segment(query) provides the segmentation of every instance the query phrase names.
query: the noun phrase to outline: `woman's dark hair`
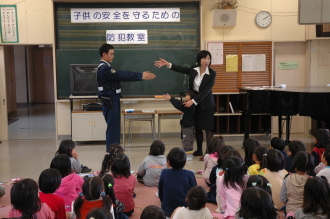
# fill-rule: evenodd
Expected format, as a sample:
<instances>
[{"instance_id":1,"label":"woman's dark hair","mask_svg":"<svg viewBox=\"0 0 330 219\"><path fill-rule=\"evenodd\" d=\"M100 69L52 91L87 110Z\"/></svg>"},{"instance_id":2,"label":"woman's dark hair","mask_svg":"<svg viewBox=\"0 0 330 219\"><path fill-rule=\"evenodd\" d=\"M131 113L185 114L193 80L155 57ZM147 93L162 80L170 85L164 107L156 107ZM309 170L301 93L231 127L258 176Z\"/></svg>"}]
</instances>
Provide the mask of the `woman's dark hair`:
<instances>
[{"instance_id":1,"label":"woman's dark hair","mask_svg":"<svg viewBox=\"0 0 330 219\"><path fill-rule=\"evenodd\" d=\"M318 129L314 132L313 136L315 137L317 144L316 142L316 147L320 148L324 148L328 145L330 145L330 134L328 129L326 129L320 128L322 129Z\"/></svg>"},{"instance_id":2,"label":"woman's dark hair","mask_svg":"<svg viewBox=\"0 0 330 219\"><path fill-rule=\"evenodd\" d=\"M223 162L226 158L229 153L227 153L228 151L235 150L232 146L227 145L223 145L225 146L221 147L218 159L217 166L218 168L222 168L222 164Z\"/></svg>"},{"instance_id":3,"label":"woman's dark hair","mask_svg":"<svg viewBox=\"0 0 330 219\"><path fill-rule=\"evenodd\" d=\"M247 167L243 163L241 159L235 156L229 156L224 160L222 169L225 171L224 178L224 184L228 189L230 184L231 188L238 189L240 188L243 189L246 187L246 183L244 180L244 175L245 175L247 171Z\"/></svg>"},{"instance_id":4,"label":"woman's dark hair","mask_svg":"<svg viewBox=\"0 0 330 219\"><path fill-rule=\"evenodd\" d=\"M96 200L100 198L101 195L103 200L103 208L109 211L111 209L112 205L113 204L108 196L102 196L102 192L104 192L104 184L100 177L96 176L97 177L91 177L86 180L85 181L82 188L82 195L79 195L76 199L74 203L74 211L78 219L81 217L80 210L81 207L84 202L85 198L88 201Z\"/></svg>"},{"instance_id":5,"label":"woman's dark hair","mask_svg":"<svg viewBox=\"0 0 330 219\"><path fill-rule=\"evenodd\" d=\"M304 143L302 141L294 140L290 142L288 146L289 151L291 152L291 156L295 156L299 151L306 151L306 147Z\"/></svg>"},{"instance_id":6,"label":"woman's dark hair","mask_svg":"<svg viewBox=\"0 0 330 219\"><path fill-rule=\"evenodd\" d=\"M114 47L111 45L106 43L104 44L99 48L99 53L101 58L103 55L103 53L108 53L110 49L114 50Z\"/></svg>"},{"instance_id":7,"label":"woman's dark hair","mask_svg":"<svg viewBox=\"0 0 330 219\"><path fill-rule=\"evenodd\" d=\"M16 209L20 211L22 215L21 219L22 218L27 219L32 219L34 214L40 211L41 207L41 202L38 196L38 186L36 182L33 180L28 178L17 182L14 184L10 192L11 203L14 209Z\"/></svg>"},{"instance_id":8,"label":"woman's dark hair","mask_svg":"<svg viewBox=\"0 0 330 219\"><path fill-rule=\"evenodd\" d=\"M200 186L195 186L188 191L187 196L187 205L189 208L189 210L199 210L204 207L207 201L207 193L204 187Z\"/></svg>"},{"instance_id":9,"label":"woman's dark hair","mask_svg":"<svg viewBox=\"0 0 330 219\"><path fill-rule=\"evenodd\" d=\"M111 171L112 173L114 178L120 178L123 176L127 178L131 175L130 168L130 162L128 157L124 154L117 154L116 158L115 156L113 162L113 163L111 167Z\"/></svg>"},{"instance_id":10,"label":"woman's dark hair","mask_svg":"<svg viewBox=\"0 0 330 219\"><path fill-rule=\"evenodd\" d=\"M104 174L110 171L111 166L113 162L115 156L117 156L117 154L124 154L124 149L121 145L116 143L117 144L114 144L110 145L109 152L104 155L104 158L102 164L101 170L99 174Z\"/></svg>"},{"instance_id":11,"label":"woman's dark hair","mask_svg":"<svg viewBox=\"0 0 330 219\"><path fill-rule=\"evenodd\" d=\"M270 194L270 197L272 194L271 185L268 180L264 176L258 175L253 175L251 176L250 176L247 182L247 184L246 188L255 187L257 187L263 189Z\"/></svg>"},{"instance_id":12,"label":"woman's dark hair","mask_svg":"<svg viewBox=\"0 0 330 219\"><path fill-rule=\"evenodd\" d=\"M215 156L219 157L221 152L220 152L222 147L226 144L225 143L223 136L218 136L220 137L213 137L210 141L207 146L207 152L208 154L212 154L216 153L217 155Z\"/></svg>"},{"instance_id":13,"label":"woman's dark hair","mask_svg":"<svg viewBox=\"0 0 330 219\"><path fill-rule=\"evenodd\" d=\"M257 218L260 219L276 219L277 217L277 210L274 206L274 203L270 194L261 188L254 187L252 188L248 188L243 191L241 198L240 205L240 209L238 212L240 218L245 219Z\"/></svg>"},{"instance_id":14,"label":"woman's dark hair","mask_svg":"<svg viewBox=\"0 0 330 219\"><path fill-rule=\"evenodd\" d=\"M304 213L310 213L319 214L318 212L321 207L323 211L322 215L323 214L327 214L327 218L330 218L330 191L329 184L327 180L324 176L320 176L322 177L317 177L309 178L306 183L304 187L304 195L303 204L302 208Z\"/></svg>"},{"instance_id":15,"label":"woman's dark hair","mask_svg":"<svg viewBox=\"0 0 330 219\"><path fill-rule=\"evenodd\" d=\"M186 162L186 154L183 149L178 147L175 147L171 149L167 156L167 161L168 161L170 166L174 169L181 169L185 166Z\"/></svg>"},{"instance_id":16,"label":"woman's dark hair","mask_svg":"<svg viewBox=\"0 0 330 219\"><path fill-rule=\"evenodd\" d=\"M295 169L298 171L307 172L314 169L314 158L311 154L304 151L300 151L294 156L293 163L291 170L292 173Z\"/></svg>"},{"instance_id":17,"label":"woman's dark hair","mask_svg":"<svg viewBox=\"0 0 330 219\"><path fill-rule=\"evenodd\" d=\"M112 215L109 210L107 210L103 208L95 208L89 212L86 217L86 219L113 219Z\"/></svg>"},{"instance_id":18,"label":"woman's dark hair","mask_svg":"<svg viewBox=\"0 0 330 219\"><path fill-rule=\"evenodd\" d=\"M40 174L38 182L39 182L39 187L40 191L47 194L50 193L54 193L59 187L61 183L61 179L62 179L60 172L56 169L52 168L44 170L41 174Z\"/></svg>"},{"instance_id":19,"label":"woman's dark hair","mask_svg":"<svg viewBox=\"0 0 330 219\"><path fill-rule=\"evenodd\" d=\"M284 150L285 146L285 142L282 138L276 137L274 137L272 138L270 143L272 148L275 149L282 151Z\"/></svg>"},{"instance_id":20,"label":"woman's dark hair","mask_svg":"<svg viewBox=\"0 0 330 219\"><path fill-rule=\"evenodd\" d=\"M257 156L256 157L260 163L260 166L259 171L264 168L266 168L266 163L264 158L266 158L268 150L266 147L260 146L258 146L254 149L253 154Z\"/></svg>"},{"instance_id":21,"label":"woman's dark hair","mask_svg":"<svg viewBox=\"0 0 330 219\"><path fill-rule=\"evenodd\" d=\"M59 154L65 154L69 156L70 158L73 157L72 152L72 151L75 147L75 143L71 140L65 140L61 141L60 145L57 151L56 150L55 156Z\"/></svg>"},{"instance_id":22,"label":"woman's dark hair","mask_svg":"<svg viewBox=\"0 0 330 219\"><path fill-rule=\"evenodd\" d=\"M284 169L284 158L282 152L278 151L280 150L273 149L269 149L267 153L267 156L264 156L262 162L261 161L261 166L265 167L271 171L273 172L277 172L280 170Z\"/></svg>"},{"instance_id":23,"label":"woman's dark hair","mask_svg":"<svg viewBox=\"0 0 330 219\"><path fill-rule=\"evenodd\" d=\"M327 163L327 167L328 166L330 165L330 145L328 145L327 147L326 145L323 155L323 157Z\"/></svg>"},{"instance_id":24,"label":"woman's dark hair","mask_svg":"<svg viewBox=\"0 0 330 219\"><path fill-rule=\"evenodd\" d=\"M211 66L211 63L212 57L210 52L206 50L203 50L198 53L196 59L197 57L197 62L198 66L201 66L201 59L206 58L208 55L210 58L210 62L209 66Z\"/></svg>"},{"instance_id":25,"label":"woman's dark hair","mask_svg":"<svg viewBox=\"0 0 330 219\"><path fill-rule=\"evenodd\" d=\"M160 140L156 140L151 144L150 149L149 155L157 156L160 155L164 155L165 150L165 146L163 142Z\"/></svg>"},{"instance_id":26,"label":"woman's dark hair","mask_svg":"<svg viewBox=\"0 0 330 219\"><path fill-rule=\"evenodd\" d=\"M63 178L71 173L71 162L69 156L65 154L60 154L56 156L55 156L51 162L50 167L50 168L54 168L58 170L61 174L62 178Z\"/></svg>"},{"instance_id":27,"label":"woman's dark hair","mask_svg":"<svg viewBox=\"0 0 330 219\"><path fill-rule=\"evenodd\" d=\"M104 184L104 190L107 196L111 199L112 203L116 204L116 199L114 191L114 179L111 175L107 174L100 174L99 176L102 180ZM117 215L116 208L114 208L114 215Z\"/></svg>"},{"instance_id":28,"label":"woman's dark hair","mask_svg":"<svg viewBox=\"0 0 330 219\"><path fill-rule=\"evenodd\" d=\"M140 219L165 219L166 217L163 211L160 207L153 205L149 205L143 210L141 214Z\"/></svg>"},{"instance_id":29,"label":"woman's dark hair","mask_svg":"<svg viewBox=\"0 0 330 219\"><path fill-rule=\"evenodd\" d=\"M243 141L243 147L245 154L244 162L248 167L252 165L253 163L252 156L254 149L258 146L260 146L259 142L257 140L250 138L248 138Z\"/></svg>"}]
</instances>

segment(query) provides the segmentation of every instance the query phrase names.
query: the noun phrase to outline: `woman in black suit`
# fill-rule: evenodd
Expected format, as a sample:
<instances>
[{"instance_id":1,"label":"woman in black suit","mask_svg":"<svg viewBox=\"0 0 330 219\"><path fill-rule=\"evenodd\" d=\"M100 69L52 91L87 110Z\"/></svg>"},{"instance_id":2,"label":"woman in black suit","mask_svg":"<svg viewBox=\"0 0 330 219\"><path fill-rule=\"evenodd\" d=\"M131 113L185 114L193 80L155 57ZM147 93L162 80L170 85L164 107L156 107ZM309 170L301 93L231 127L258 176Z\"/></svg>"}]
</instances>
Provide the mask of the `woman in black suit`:
<instances>
[{"instance_id":1,"label":"woman in black suit","mask_svg":"<svg viewBox=\"0 0 330 219\"><path fill-rule=\"evenodd\" d=\"M184 103L185 107L189 107L193 104L197 105L196 109L195 118L195 131L196 135L197 149L193 155L196 156L202 156L203 154L202 146L203 140L203 134L202 130L206 131L207 145L213 136L214 122L214 105L215 107L214 98L212 92L212 88L215 82L216 72L209 67L211 64L211 55L209 51L203 50L197 54L197 62L198 66L194 67L186 68L178 65L172 64L161 58L159 61L155 61L154 65L159 68L166 65L170 69L177 72L185 74L190 75L189 80L189 89L197 91L198 93L197 97Z\"/></svg>"}]
</instances>

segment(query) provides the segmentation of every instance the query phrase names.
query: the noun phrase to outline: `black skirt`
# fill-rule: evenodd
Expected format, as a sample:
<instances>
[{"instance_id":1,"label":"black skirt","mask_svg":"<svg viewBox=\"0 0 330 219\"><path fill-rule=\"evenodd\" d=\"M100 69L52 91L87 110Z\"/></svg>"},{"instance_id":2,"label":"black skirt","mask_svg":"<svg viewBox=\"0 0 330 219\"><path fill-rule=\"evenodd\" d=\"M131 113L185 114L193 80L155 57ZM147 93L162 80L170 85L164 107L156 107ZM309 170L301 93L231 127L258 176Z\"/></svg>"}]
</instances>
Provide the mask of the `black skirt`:
<instances>
[{"instance_id":1,"label":"black skirt","mask_svg":"<svg viewBox=\"0 0 330 219\"><path fill-rule=\"evenodd\" d=\"M198 104L196 108L195 115L195 129L200 130L208 130L212 131L214 128L214 108L207 109L202 111L201 104Z\"/></svg>"}]
</instances>

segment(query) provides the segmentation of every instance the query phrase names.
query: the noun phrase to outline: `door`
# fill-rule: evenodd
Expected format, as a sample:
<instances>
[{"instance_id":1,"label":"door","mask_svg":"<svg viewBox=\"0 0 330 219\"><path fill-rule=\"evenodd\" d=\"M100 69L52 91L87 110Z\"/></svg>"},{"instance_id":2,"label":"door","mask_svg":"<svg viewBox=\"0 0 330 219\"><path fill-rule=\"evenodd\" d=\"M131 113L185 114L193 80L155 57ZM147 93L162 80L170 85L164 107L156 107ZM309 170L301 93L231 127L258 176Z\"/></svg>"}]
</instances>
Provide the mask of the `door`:
<instances>
[{"instance_id":1,"label":"door","mask_svg":"<svg viewBox=\"0 0 330 219\"><path fill-rule=\"evenodd\" d=\"M8 114L12 113L17 111L16 104L16 91L15 72L15 68L14 51L14 47L12 46L6 46L4 47L5 61L5 68L6 82L7 102L7 108Z\"/></svg>"}]
</instances>

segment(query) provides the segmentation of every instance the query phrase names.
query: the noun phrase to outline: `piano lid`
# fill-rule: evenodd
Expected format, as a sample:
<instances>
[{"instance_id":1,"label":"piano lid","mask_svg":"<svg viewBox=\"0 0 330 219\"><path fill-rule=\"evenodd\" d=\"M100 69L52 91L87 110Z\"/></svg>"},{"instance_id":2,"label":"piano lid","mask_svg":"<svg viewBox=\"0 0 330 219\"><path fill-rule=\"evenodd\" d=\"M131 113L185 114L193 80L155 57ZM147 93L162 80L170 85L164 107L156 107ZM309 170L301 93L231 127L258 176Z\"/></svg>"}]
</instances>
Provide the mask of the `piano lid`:
<instances>
[{"instance_id":1,"label":"piano lid","mask_svg":"<svg viewBox=\"0 0 330 219\"><path fill-rule=\"evenodd\" d=\"M306 93L330 93L330 87L324 86L288 86L284 87L272 86L263 86L261 87L254 86L250 87L245 87L239 88L241 92L242 91L259 90L263 90L270 91L268 90L275 91L289 92Z\"/></svg>"}]
</instances>

